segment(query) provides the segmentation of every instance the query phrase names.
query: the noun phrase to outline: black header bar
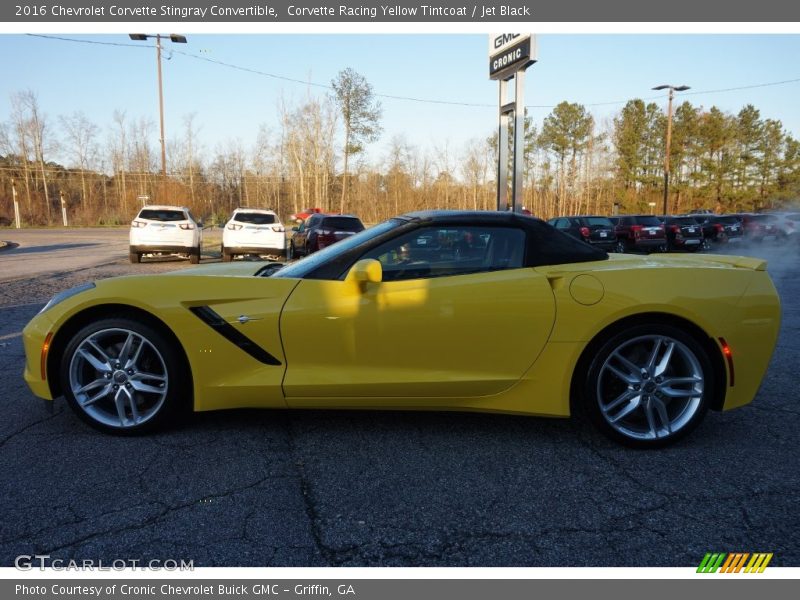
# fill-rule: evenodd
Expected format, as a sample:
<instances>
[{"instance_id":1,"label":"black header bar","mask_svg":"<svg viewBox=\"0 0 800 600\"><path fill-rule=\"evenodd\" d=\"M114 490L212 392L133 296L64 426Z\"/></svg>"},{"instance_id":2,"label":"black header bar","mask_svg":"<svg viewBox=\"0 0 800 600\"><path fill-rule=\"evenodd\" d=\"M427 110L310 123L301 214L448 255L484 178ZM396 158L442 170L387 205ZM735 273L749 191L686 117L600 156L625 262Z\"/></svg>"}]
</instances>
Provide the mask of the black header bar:
<instances>
[{"instance_id":1,"label":"black header bar","mask_svg":"<svg viewBox=\"0 0 800 600\"><path fill-rule=\"evenodd\" d=\"M265 2L241 0L57 0L35 1L16 0L0 4L0 19L4 22L30 23L125 22L276 22L389 22L497 22L534 24L538 22L770 22L784 23L800 21L800 3L781 0L702 2L695 0L671 0L667 2L643 2L639 0L571 0L555 1L509 0L502 2L491 0L316 0L280 0Z\"/></svg>"}]
</instances>

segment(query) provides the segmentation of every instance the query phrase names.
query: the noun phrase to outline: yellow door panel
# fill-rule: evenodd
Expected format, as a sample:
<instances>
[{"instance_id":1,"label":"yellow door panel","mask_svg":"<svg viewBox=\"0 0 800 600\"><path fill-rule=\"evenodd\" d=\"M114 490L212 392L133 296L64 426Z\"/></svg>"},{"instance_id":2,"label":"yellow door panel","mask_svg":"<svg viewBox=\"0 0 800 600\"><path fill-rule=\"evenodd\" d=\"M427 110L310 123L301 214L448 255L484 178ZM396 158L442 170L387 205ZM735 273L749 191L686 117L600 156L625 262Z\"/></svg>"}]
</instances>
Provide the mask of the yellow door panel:
<instances>
[{"instance_id":1,"label":"yellow door panel","mask_svg":"<svg viewBox=\"0 0 800 600\"><path fill-rule=\"evenodd\" d=\"M476 397L499 393L517 382L535 360L548 339L555 317L554 297L546 278L532 269L509 270L426 279L360 284L354 280L340 281L303 280L288 299L281 318L281 332L288 365L283 387L290 407L292 397L364 398L369 397Z\"/></svg>"}]
</instances>

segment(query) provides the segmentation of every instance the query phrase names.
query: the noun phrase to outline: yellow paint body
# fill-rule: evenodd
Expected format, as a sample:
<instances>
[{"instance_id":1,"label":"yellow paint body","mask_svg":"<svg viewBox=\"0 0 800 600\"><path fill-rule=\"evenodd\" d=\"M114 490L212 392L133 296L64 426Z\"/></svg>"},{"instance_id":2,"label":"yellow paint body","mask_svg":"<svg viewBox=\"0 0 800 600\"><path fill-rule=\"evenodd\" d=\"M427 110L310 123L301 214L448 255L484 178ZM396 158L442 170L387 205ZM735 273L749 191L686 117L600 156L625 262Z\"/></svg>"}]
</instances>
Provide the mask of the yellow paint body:
<instances>
[{"instance_id":1,"label":"yellow paint body","mask_svg":"<svg viewBox=\"0 0 800 600\"><path fill-rule=\"evenodd\" d=\"M73 296L34 318L24 331L26 358L25 378L35 395L52 400L50 384L40 376L41 346L48 332L54 332L57 347L61 328L80 312L111 304L135 307L153 315L173 332L184 349L192 372L195 409L199 411L245 407L264 407L477 410L568 417L571 379L583 350L604 329L622 319L644 313L666 313L692 322L718 344L723 337L732 349L736 385L725 385L724 410L751 402L766 371L777 337L780 318L779 299L762 261L741 257L702 255L644 257L613 254L607 261L479 273L438 278L376 283L354 276L341 281L253 277L259 263L207 266L172 274L116 278L97 282L96 288ZM261 363L227 340L188 309L206 305L282 363L278 366ZM236 320L242 314L251 318L243 325ZM50 354L49 362L62 359Z\"/></svg>"}]
</instances>

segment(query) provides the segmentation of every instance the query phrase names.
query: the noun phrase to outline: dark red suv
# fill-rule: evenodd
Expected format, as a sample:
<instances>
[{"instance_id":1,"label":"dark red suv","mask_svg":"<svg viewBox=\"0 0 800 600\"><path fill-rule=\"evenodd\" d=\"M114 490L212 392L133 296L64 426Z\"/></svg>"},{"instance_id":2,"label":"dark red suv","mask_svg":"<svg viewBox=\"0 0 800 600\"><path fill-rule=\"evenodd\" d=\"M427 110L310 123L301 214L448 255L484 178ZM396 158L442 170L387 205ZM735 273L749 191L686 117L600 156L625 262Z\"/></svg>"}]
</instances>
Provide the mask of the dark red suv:
<instances>
[{"instance_id":1,"label":"dark red suv","mask_svg":"<svg viewBox=\"0 0 800 600\"><path fill-rule=\"evenodd\" d=\"M618 217L619 221L616 226L616 236L617 242L615 252L643 251L648 252L659 251L663 252L667 250L667 243L664 227L660 219L652 215L623 215Z\"/></svg>"},{"instance_id":2,"label":"dark red suv","mask_svg":"<svg viewBox=\"0 0 800 600\"><path fill-rule=\"evenodd\" d=\"M742 222L744 231L744 238L748 241L755 242L770 241L774 241L779 238L781 231L779 225L779 220L775 215L767 214L740 213L732 216L740 218Z\"/></svg>"},{"instance_id":3,"label":"dark red suv","mask_svg":"<svg viewBox=\"0 0 800 600\"><path fill-rule=\"evenodd\" d=\"M298 226L291 229L294 233L289 243L287 259L310 254L354 234L364 230L363 224L357 217L350 215L334 215L318 213L312 215L304 222Z\"/></svg>"}]
</instances>

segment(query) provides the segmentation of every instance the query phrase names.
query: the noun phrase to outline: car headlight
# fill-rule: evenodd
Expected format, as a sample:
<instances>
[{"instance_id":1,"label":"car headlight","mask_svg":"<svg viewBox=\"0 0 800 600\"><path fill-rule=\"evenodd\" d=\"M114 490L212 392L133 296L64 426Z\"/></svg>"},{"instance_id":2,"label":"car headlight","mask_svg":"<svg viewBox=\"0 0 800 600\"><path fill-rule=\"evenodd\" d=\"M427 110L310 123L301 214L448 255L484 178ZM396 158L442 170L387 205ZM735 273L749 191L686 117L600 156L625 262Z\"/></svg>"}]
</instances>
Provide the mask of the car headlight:
<instances>
[{"instance_id":1,"label":"car headlight","mask_svg":"<svg viewBox=\"0 0 800 600\"><path fill-rule=\"evenodd\" d=\"M47 303L39 312L40 314L45 312L54 306L75 295L96 287L95 282L88 282L61 292L52 297Z\"/></svg>"}]
</instances>

